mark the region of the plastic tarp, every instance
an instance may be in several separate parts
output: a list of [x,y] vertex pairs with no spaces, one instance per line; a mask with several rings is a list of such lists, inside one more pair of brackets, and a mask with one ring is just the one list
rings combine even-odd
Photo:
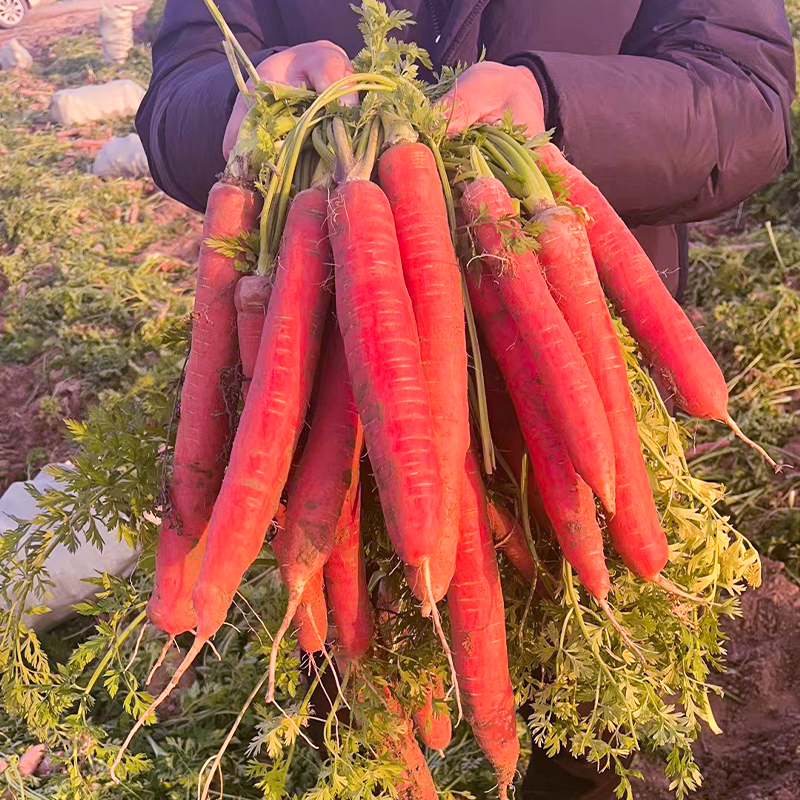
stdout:
[[92,172],[103,178],[112,178],[123,177],[132,178],[148,175],[149,171],[146,154],[138,134],[133,133],[123,137],[115,137],[105,144],[98,153],[93,164]]
[[7,69],[11,69],[15,68],[27,70],[33,65],[33,59],[28,50],[15,38],[10,40],[7,44],[0,49],[0,68]]
[[[31,604],[46,605],[51,609],[48,613],[25,618],[25,623],[37,631],[48,630],[74,614],[71,607],[75,604],[92,596],[96,591],[96,587],[86,583],[86,579],[95,577],[104,572],[118,576],[125,576],[132,572],[139,554],[127,544],[119,540],[115,533],[98,524],[98,529],[104,541],[102,552],[92,544],[82,543],[73,554],[65,545],[57,545],[48,559],[47,568],[53,585],[50,591],[51,595],[44,600],[33,597],[29,598]],[[19,482],[11,485],[0,499],[0,537],[17,528],[17,520],[27,521],[32,519],[40,512],[35,498],[27,491],[25,483]],[[44,471],[40,471],[30,483],[40,492],[65,487]]]
[[53,94],[50,111],[51,119],[55,122],[67,126],[79,126],[99,121],[135,116],[146,91],[133,80],[123,79],[101,84],[61,90]]

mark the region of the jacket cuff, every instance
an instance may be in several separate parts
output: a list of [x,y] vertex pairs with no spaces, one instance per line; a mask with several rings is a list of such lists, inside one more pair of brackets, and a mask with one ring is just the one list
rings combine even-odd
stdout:
[[543,104],[545,130],[555,129],[553,136],[554,143],[559,144],[561,136],[561,127],[559,113],[558,95],[552,80],[541,58],[533,52],[518,52],[505,59],[504,63],[510,66],[525,66],[531,71],[539,86],[541,92]]

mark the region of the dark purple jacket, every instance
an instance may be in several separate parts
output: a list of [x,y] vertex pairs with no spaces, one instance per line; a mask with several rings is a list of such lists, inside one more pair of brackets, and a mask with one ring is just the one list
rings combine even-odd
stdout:
[[[597,184],[636,233],[676,292],[679,256],[686,254],[679,223],[712,217],[756,191],[786,167],[790,152],[789,107],[795,88],[793,47],[782,0],[393,0],[386,5],[411,9],[419,23],[404,32],[429,49],[436,65],[476,61],[483,47],[489,60],[530,66],[543,90],[547,120],[568,157]],[[197,210],[205,207],[208,190],[224,166],[220,142],[237,91],[220,43],[220,34],[201,0],[168,0],[162,29],[153,49],[154,75],[136,121],[156,183],[169,194]],[[361,44],[350,0],[220,0],[221,11],[256,64],[276,49],[318,39],[332,40],[354,56]]]

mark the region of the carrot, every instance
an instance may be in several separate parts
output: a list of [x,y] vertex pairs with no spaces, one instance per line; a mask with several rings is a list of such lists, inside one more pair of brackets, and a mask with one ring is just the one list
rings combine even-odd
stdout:
[[374,633],[372,614],[368,592],[360,530],[360,497],[359,466],[363,436],[359,426],[354,456],[351,482],[335,532],[333,547],[324,568],[324,573],[328,599],[335,626],[335,638],[337,645],[337,660],[344,669],[363,656],[372,644]]
[[421,361],[419,341],[411,303],[403,279],[401,261],[391,210],[382,189],[367,180],[350,180],[339,186],[331,196],[329,218],[330,240],[335,262],[336,307],[355,398],[390,537],[404,563],[421,567],[435,554],[443,517],[442,485],[431,409]]
[[460,533],[455,572],[448,594],[448,598],[455,664],[464,700],[466,715],[476,740],[497,774],[500,799],[505,800],[516,770],[519,753],[513,692],[509,675],[502,591],[487,514],[486,499],[477,458],[469,451],[466,460],[462,490]]
[[536,569],[528,547],[522,527],[505,509],[489,501],[487,507],[488,521],[495,543],[495,547],[503,552],[514,567],[528,582],[532,582],[536,574]]
[[310,654],[324,650],[328,627],[327,609],[323,586],[323,574],[322,570],[317,570],[310,578],[303,592],[300,603],[294,615],[295,631],[299,645],[305,652]]
[[451,719],[448,710],[434,707],[434,700],[440,701],[445,697],[442,681],[438,676],[434,676],[425,693],[423,703],[412,711],[412,719],[420,741],[429,748],[440,751],[444,750],[451,741],[452,731]]
[[[441,467],[441,479],[444,495],[444,513],[437,551],[430,564],[433,599],[438,602],[444,597],[453,574],[458,536],[461,478],[464,460],[469,444],[469,415],[467,395],[467,362],[464,315],[460,271],[450,232],[446,205],[434,156],[428,147],[418,142],[405,142],[389,147],[379,160],[378,171],[380,184],[388,199],[394,219],[405,283],[412,305],[419,338],[422,366],[428,391]],[[424,583],[415,567],[407,567],[406,573],[410,586],[421,599],[425,599]]]
[[561,436],[577,472],[588,483],[611,513],[614,508],[614,459],[613,442],[600,397],[573,335],[549,293],[534,253],[527,249],[515,253],[514,239],[520,232],[510,196],[501,182],[493,178],[478,178],[468,185],[462,196],[462,207],[475,237],[484,262],[496,277],[500,294],[529,350],[542,384],[546,389],[542,396],[549,414]]
[[[503,456],[515,479],[519,483],[523,455],[525,451],[524,439],[521,432],[514,405],[509,395],[499,369],[487,353],[481,360],[487,362],[482,365],[491,433],[496,449]],[[529,478],[527,496],[529,509],[540,528],[546,531],[550,529],[550,525],[541,496],[534,480]]]
[[537,150],[547,168],[564,179],[571,203],[584,208],[588,212],[587,232],[599,276],[604,289],[644,354],[660,375],[679,406],[692,416],[725,422],[738,437],[753,447],[778,471],[780,467],[762,448],[745,436],[729,413],[727,385],[719,366],[679,305],[669,292],[641,246],[598,189],[551,144]]
[[613,437],[616,469],[615,512],[606,522],[615,548],[627,566],[640,577],[657,582],[669,556],[668,542],[660,523],[643,457],[623,356],[598,278],[584,224],[573,209],[563,206],[543,210],[533,218],[544,228],[538,236],[540,245],[539,260],[552,294],[576,339],[600,393]]
[[250,391],[241,417],[229,465],[209,523],[208,538],[201,569],[193,595],[197,618],[196,639],[164,690],[138,720],[126,738],[111,767],[111,777],[132,737],[170,693],[208,640],[222,624],[244,574],[261,549],[268,524],[277,511],[281,493],[287,477],[295,444],[304,419],[319,354],[321,336],[330,296],[325,286],[331,272],[324,231],[327,195],[323,190],[311,189],[296,194],[288,213],[276,271],[276,277]]
[[312,579],[322,584],[322,571],[334,545],[335,532],[352,479],[354,453],[357,445],[359,424],[345,358],[343,340],[331,318],[322,372],[318,384],[318,396],[308,438],[289,492],[287,507],[285,535],[279,538],[276,550],[282,579],[289,592],[286,615],[272,642],[268,702],[273,699],[276,662],[279,645],[293,617],[302,603],[306,588]]
[[256,362],[265,318],[269,301],[272,291],[272,279],[262,275],[249,275],[241,278],[237,285],[235,295],[239,349],[242,373],[242,382],[241,387],[243,399],[246,401]]
[[605,563],[601,530],[597,524],[594,501],[589,486],[576,474],[560,435],[544,410],[543,391],[537,365],[520,339],[516,325],[502,302],[499,291],[491,276],[469,273],[468,278],[469,294],[473,309],[492,356],[499,366],[515,408],[530,456],[534,476],[547,514],[566,559],[575,569],[583,585],[596,599],[605,601],[610,587],[609,575]]
[[201,565],[205,542],[203,538],[224,474],[227,448],[231,434],[231,419],[225,400],[223,373],[236,365],[237,357],[234,291],[240,275],[233,259],[224,256],[207,244],[209,237],[230,236],[255,226],[261,201],[255,193],[232,184],[217,182],[209,194],[198,266],[191,346],[181,393],[180,408],[170,487],[170,506],[161,523],[155,569],[155,583],[148,605],[149,619],[172,637],[196,626],[196,618],[191,596]]
[[437,800],[437,792],[425,758],[414,736],[411,721],[388,687],[382,687],[383,701],[390,716],[387,728],[393,733],[384,743],[385,750],[402,766],[402,771],[394,787],[400,800]]
[[[380,187],[370,181],[351,177],[340,184],[331,195],[328,226],[335,265],[336,307],[356,402],[390,540],[405,565],[419,567],[434,625],[453,673],[452,656],[437,610],[431,582],[431,562],[436,553],[444,515],[444,489],[428,390],[422,365],[419,339],[410,298],[403,279],[401,258],[389,202]],[[456,700],[460,710],[459,689],[455,684]]]

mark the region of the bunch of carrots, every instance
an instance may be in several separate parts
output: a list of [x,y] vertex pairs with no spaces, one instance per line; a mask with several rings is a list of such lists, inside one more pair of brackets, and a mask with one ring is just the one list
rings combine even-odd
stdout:
[[[497,776],[500,797],[506,797],[519,757],[513,692],[508,670],[503,595],[494,549],[499,546],[528,581],[541,580],[534,544],[509,509],[489,499],[484,482],[500,458],[528,488],[530,511],[550,530],[585,588],[634,652],[638,649],[609,608],[603,526],[624,564],[636,575],[690,601],[702,602],[661,575],[670,553],[652,494],[623,358],[607,302],[608,298],[678,406],[691,415],[723,421],[741,435],[727,409],[727,386],[718,366],[631,233],[596,187],[546,139],[530,140],[511,126],[480,126],[455,140],[437,139],[402,112],[414,103],[436,113],[413,78],[380,70],[355,73],[314,98],[283,132],[276,162],[257,189],[251,133],[265,104],[255,104],[224,175],[210,192],[198,268],[191,345],[181,391],[169,497],[162,519],[149,617],[168,636],[162,658],[177,636],[192,630],[195,641],[164,690],[131,731],[111,771],[132,738],[223,624],[235,594],[268,535],[289,597],[285,617],[273,641],[266,699],[274,699],[278,647],[292,624],[304,652],[327,652],[329,613],[337,669],[354,671],[375,642],[375,618],[359,521],[368,463],[387,531],[422,613],[431,617],[452,669],[452,692]],[[417,741],[442,751],[450,740],[451,720],[440,708],[445,689],[437,679],[410,716],[386,688],[385,713],[396,720],[395,758],[405,767],[399,791],[409,798],[433,798],[437,795]],[[259,237],[257,270],[242,255],[214,244],[250,240]],[[230,414],[229,375],[240,374],[241,414]],[[361,111],[340,107],[338,97],[362,91]],[[438,606],[445,599],[449,621],[448,637]]]

